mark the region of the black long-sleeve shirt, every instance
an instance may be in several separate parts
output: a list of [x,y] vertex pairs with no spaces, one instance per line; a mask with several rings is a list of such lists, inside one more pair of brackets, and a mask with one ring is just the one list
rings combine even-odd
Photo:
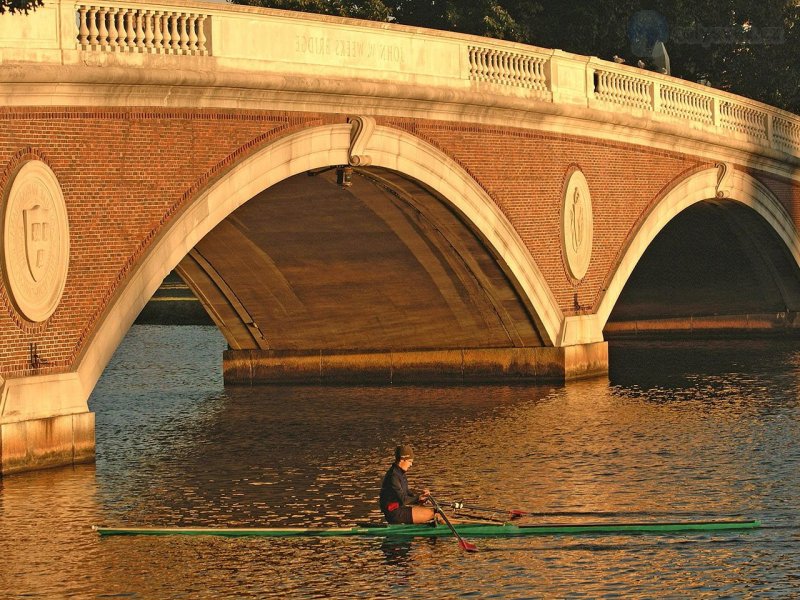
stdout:
[[395,503],[401,506],[413,505],[418,502],[420,495],[409,490],[406,474],[395,462],[388,470],[383,480],[380,495],[380,508],[385,513],[390,511],[389,507]]

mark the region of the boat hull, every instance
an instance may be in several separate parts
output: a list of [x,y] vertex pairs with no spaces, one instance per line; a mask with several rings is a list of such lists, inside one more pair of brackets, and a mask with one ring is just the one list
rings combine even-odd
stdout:
[[[454,527],[462,537],[505,537],[549,535],[604,534],[633,534],[743,530],[758,528],[762,524],[757,520],[728,520],[720,521],[656,522],[622,523],[591,523],[571,524],[557,523],[526,525],[519,525],[507,523],[460,523]],[[427,525],[391,525],[359,526],[343,528],[242,528],[202,527],[159,528],[151,527],[93,527],[101,536],[122,535],[206,535],[236,537],[249,536],[280,537],[398,537],[402,538],[417,537],[443,537],[453,535],[448,527],[441,525]]]

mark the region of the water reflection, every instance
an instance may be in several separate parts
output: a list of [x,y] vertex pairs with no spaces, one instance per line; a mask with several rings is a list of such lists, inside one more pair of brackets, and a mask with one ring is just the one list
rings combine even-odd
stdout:
[[[52,596],[118,594],[145,597],[370,597],[587,597],[734,596],[763,593],[790,594],[800,562],[796,510],[800,432],[797,396],[800,359],[791,344],[622,346],[613,348],[610,380],[579,381],[568,386],[376,387],[332,387],[223,388],[218,362],[224,343],[214,329],[134,327],[90,400],[97,415],[97,465],[8,477],[0,483],[0,552],[11,557],[0,570],[0,589],[14,594]],[[377,494],[396,442],[412,440],[419,455],[409,476],[415,484],[432,488],[442,498],[531,511],[537,520],[655,519],[742,514],[782,527],[743,533],[646,536],[593,536],[478,540],[480,553],[465,558],[452,539],[391,540],[223,538],[96,538],[90,524],[235,525],[343,525],[378,517]]]

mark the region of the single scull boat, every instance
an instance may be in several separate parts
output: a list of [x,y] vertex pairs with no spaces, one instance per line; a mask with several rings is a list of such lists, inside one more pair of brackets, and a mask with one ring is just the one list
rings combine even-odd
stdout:
[[[573,524],[559,523],[520,525],[508,523],[476,523],[462,522],[452,526],[461,535],[467,537],[502,537],[536,535],[612,534],[668,533],[677,532],[740,530],[759,528],[761,524],[759,520],[716,520],[712,521],[608,523],[583,523]],[[453,535],[447,526],[426,524],[418,525],[393,525],[373,524],[350,527],[265,528],[183,527],[114,527],[92,526],[101,536],[120,535],[202,535],[225,536],[307,537],[344,537],[349,536],[372,537],[437,537]]]

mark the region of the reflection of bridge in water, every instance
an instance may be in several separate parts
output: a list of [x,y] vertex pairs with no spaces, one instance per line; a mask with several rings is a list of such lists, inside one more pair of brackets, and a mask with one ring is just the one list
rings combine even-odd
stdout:
[[523,378],[563,380],[607,371],[606,335],[651,331],[792,329],[799,296],[797,222],[800,121],[793,115],[716,90],[590,57],[449,33],[268,10],[184,2],[170,6],[142,3],[99,6],[62,1],[24,15],[0,19],[0,108],[4,226],[0,373],[3,377],[0,422],[4,472],[92,457],[94,423],[86,399],[125,332],[169,272],[176,268],[229,341],[224,361],[227,381],[359,379],[380,380]]

